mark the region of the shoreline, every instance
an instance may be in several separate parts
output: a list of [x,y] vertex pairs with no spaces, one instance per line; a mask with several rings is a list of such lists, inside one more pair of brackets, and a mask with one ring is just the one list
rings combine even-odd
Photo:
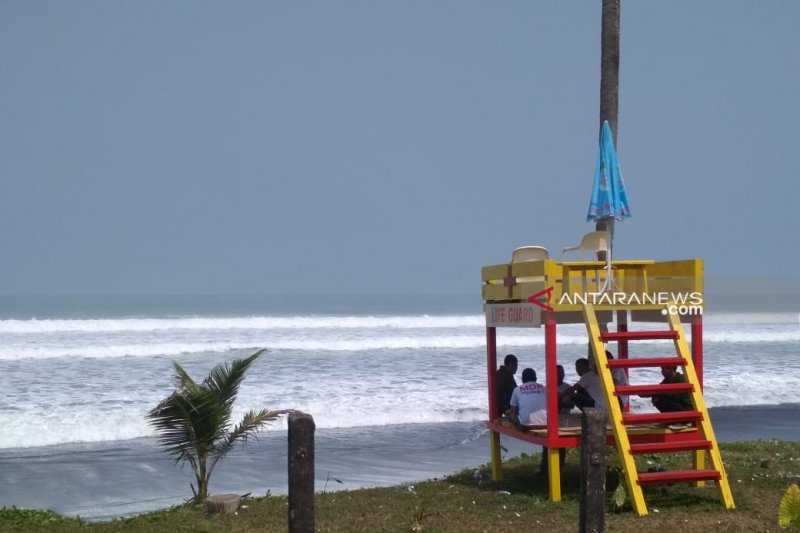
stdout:
[[[0,450],[0,466],[4,474],[4,482],[0,487],[0,506],[51,510],[66,516],[78,516],[91,520],[104,520],[154,511],[182,503],[190,497],[191,470],[177,466],[159,447],[154,437],[135,440]],[[323,492],[408,484],[449,475],[461,469],[477,467],[489,461],[489,438],[482,421],[364,427],[316,430],[316,492]],[[211,493],[285,494],[287,490],[286,431],[270,431],[258,440],[233,450],[219,465],[212,478]],[[759,440],[800,440],[800,404],[769,405],[710,408],[710,413],[718,440],[724,442]],[[540,447],[502,436],[503,456],[507,459],[523,453],[539,453]]]

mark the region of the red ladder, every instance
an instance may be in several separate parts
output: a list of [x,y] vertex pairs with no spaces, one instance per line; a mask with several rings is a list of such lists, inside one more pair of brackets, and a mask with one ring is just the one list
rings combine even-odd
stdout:
[[[603,387],[610,420],[634,510],[640,515],[648,514],[641,486],[647,485],[692,482],[715,481],[723,504],[727,509],[735,508],[727,477],[686,339],[678,315],[666,313],[669,330],[601,332],[593,306],[587,303],[584,307],[584,316],[597,368]],[[636,395],[656,396],[670,394],[688,394],[691,399],[692,409],[684,411],[649,413],[623,413],[617,398],[621,396]],[[617,368],[633,369],[675,366],[683,369],[684,383],[615,386],[611,370]],[[661,340],[673,340],[675,355],[652,357],[623,358],[610,360],[606,357],[604,343],[617,340],[636,341]],[[695,469],[677,470],[662,472],[637,472],[634,456],[647,453],[670,453],[691,452],[695,454]],[[630,444],[629,430],[652,424],[662,425],[665,431],[674,431],[667,442]],[[706,453],[711,458],[711,468],[702,468]],[[696,426],[696,431],[687,431],[686,423]]]

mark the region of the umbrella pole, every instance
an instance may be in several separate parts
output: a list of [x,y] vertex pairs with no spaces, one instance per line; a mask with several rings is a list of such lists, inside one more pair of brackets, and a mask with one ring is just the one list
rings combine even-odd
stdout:
[[[615,221],[614,217],[607,217],[596,220],[595,231],[606,231],[609,235],[609,247],[610,251],[613,250],[613,246]],[[597,259],[601,261],[607,260],[605,251],[597,251]]]
[[606,231],[609,235],[609,252],[601,251],[597,251],[597,259],[606,262],[605,268],[606,272],[605,282],[599,292],[603,293],[609,290],[613,290],[616,286],[612,272],[612,263],[615,221],[614,217],[609,217],[596,220],[596,231]]

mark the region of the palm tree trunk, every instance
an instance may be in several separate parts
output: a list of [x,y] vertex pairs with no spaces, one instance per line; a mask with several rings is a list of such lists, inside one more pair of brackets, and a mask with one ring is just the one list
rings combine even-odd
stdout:
[[208,496],[208,487],[209,475],[207,472],[207,461],[205,456],[200,456],[198,459],[198,471],[196,476],[197,478],[198,488],[195,500],[197,502],[204,502]]
[[[601,45],[600,117],[600,128],[606,119],[611,127],[615,147],[617,144],[618,118],[619,70],[620,48],[620,0],[602,0]],[[596,231],[609,231],[613,250],[614,222],[613,217],[596,220]],[[603,251],[598,254],[598,260],[604,261],[607,259]]]
[[600,127],[606,119],[611,127],[615,146],[617,142],[618,120],[619,83],[620,41],[620,0],[602,0],[601,55],[600,109]]

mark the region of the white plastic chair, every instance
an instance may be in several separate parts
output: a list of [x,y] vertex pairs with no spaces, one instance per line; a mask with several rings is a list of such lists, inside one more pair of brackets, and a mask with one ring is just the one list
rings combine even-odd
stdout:
[[546,248],[539,246],[523,246],[515,249],[512,254],[512,258],[511,262],[514,263],[544,260],[549,259],[549,253]]
[[[523,246],[515,249],[512,254],[512,263],[516,263],[537,261],[549,259],[549,253],[546,248],[539,246]],[[516,280],[521,283],[539,281],[544,281],[544,276],[535,276],[531,277],[520,277]]]
[[[562,264],[565,260],[567,252],[576,251],[580,252],[580,260],[585,260],[583,255],[587,252],[591,253],[590,261],[598,261],[597,253],[603,251],[607,254],[605,258],[606,264],[605,268],[594,270],[594,281],[597,292],[604,292],[608,287],[611,280],[611,254],[609,233],[604,231],[596,231],[585,234],[580,244],[576,246],[569,247],[562,249]],[[581,270],[581,283],[584,294],[588,290],[587,282],[587,274],[586,270]],[[569,273],[565,271],[564,281],[565,291],[568,292],[571,290],[570,286]],[[606,271],[605,282],[601,281],[601,277],[600,273],[604,270]]]
[[569,247],[562,249],[562,263],[565,259],[566,253],[572,251],[579,251],[582,261],[585,252],[592,252],[591,261],[597,260],[597,253],[601,251],[606,251],[606,258],[610,258],[610,240],[608,232],[602,231],[595,231],[584,235],[580,244],[576,246]]

